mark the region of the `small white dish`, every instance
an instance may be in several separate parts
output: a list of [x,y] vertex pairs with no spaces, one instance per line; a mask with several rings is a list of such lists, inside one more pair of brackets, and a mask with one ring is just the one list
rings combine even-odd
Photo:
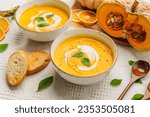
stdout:
[[[98,31],[89,29],[81,28],[82,29],[77,29],[68,31],[61,35],[55,39],[51,46],[50,53],[50,54],[52,61],[53,64],[55,69],[60,76],[66,80],[72,83],[82,85],[87,85],[96,83],[104,79],[105,78],[106,78],[107,73],[110,71],[115,64],[118,56],[118,53],[116,45],[112,39],[110,37],[103,33]],[[57,47],[64,41],[70,37],[74,36],[77,35],[87,35],[95,37],[101,41],[102,42],[106,44],[112,51],[114,59],[113,63],[107,70],[102,73],[92,76],[83,77],[77,76],[72,75],[65,72],[58,67],[54,62],[54,54]]]
[[[58,0],[33,0],[35,1],[28,2],[25,4],[19,7],[19,8],[16,12],[16,21],[18,25],[21,29],[21,30],[25,36],[32,40],[42,42],[46,42],[54,40],[56,37],[64,32],[69,28],[71,21],[72,14],[71,12],[71,8],[68,6],[70,5],[68,5],[62,1]],[[23,27],[18,23],[21,15],[24,11],[32,7],[33,6],[36,5],[51,5],[59,8],[63,10],[68,14],[69,18],[67,22],[65,23],[66,24],[57,29],[52,31],[46,32],[39,32],[33,31],[26,29]]]

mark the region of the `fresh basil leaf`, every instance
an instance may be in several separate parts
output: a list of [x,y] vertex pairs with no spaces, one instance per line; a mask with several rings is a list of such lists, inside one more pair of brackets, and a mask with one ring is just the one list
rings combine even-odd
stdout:
[[73,57],[78,58],[84,57],[83,56],[83,52],[79,52],[75,54],[74,53]]
[[139,78],[136,82],[135,80],[135,83],[142,84],[143,84],[141,80]]
[[81,61],[82,64],[88,67],[92,66],[91,65],[90,60],[87,58],[82,58]]
[[41,27],[45,27],[50,25],[47,23],[41,23],[36,26]]
[[140,100],[145,96],[142,94],[135,94],[132,98],[132,100]]
[[44,22],[45,21],[43,17],[38,17],[36,18],[37,22]]
[[131,60],[127,62],[129,63],[128,64],[131,66],[136,62]]
[[0,53],[4,52],[8,47],[8,44],[0,44]]
[[48,18],[53,17],[55,15],[52,13],[50,14],[49,14],[45,17]]
[[122,80],[123,79],[114,79],[109,83],[113,86],[117,86],[121,84]]
[[11,18],[11,20],[14,20],[15,19],[15,15],[12,15]]
[[53,80],[53,76],[46,78],[40,81],[37,92],[38,92],[46,88],[52,84]]

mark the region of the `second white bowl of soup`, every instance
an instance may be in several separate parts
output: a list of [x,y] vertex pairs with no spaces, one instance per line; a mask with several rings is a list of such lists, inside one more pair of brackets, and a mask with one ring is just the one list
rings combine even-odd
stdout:
[[20,7],[17,11],[16,14],[16,21],[19,26],[22,30],[25,35],[26,36],[30,39],[37,41],[44,42],[50,41],[54,40],[57,36],[64,32],[69,26],[71,21],[71,11],[69,6],[65,3],[59,0],[36,0],[27,3],[21,6]]
[[56,38],[51,47],[51,55],[52,61],[56,70],[60,76],[61,76],[68,81],[77,84],[84,85],[96,83],[101,80],[105,78],[107,74],[114,65],[117,59],[117,49],[115,44],[110,37],[109,37],[103,33],[98,31],[87,29],[75,29],[77,30],[73,30],[66,32],[60,36]]

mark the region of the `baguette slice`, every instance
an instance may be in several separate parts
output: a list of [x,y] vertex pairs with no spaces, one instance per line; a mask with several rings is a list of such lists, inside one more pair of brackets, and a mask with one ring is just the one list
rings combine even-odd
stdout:
[[7,78],[8,82],[11,86],[15,86],[18,85],[25,79],[27,71],[28,65],[27,55],[24,51],[20,50],[19,50],[15,52],[10,56],[10,57],[8,61],[7,70]]
[[41,71],[45,69],[49,63],[50,62],[50,58],[49,54],[48,54],[45,52],[34,52],[29,54],[28,55],[28,60],[29,64],[27,72],[28,75],[36,73]]

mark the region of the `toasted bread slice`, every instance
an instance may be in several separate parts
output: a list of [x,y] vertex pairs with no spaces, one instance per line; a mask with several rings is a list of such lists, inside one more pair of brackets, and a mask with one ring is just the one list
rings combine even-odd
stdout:
[[20,50],[19,50],[15,52],[10,56],[10,57],[8,61],[7,70],[7,78],[8,82],[11,86],[15,86],[18,85],[25,79],[27,71],[28,65],[27,55],[24,51]]
[[41,71],[46,68],[50,61],[50,57],[49,54],[48,54],[45,52],[35,52],[28,54],[28,60],[29,64],[27,72],[28,75],[36,73]]

